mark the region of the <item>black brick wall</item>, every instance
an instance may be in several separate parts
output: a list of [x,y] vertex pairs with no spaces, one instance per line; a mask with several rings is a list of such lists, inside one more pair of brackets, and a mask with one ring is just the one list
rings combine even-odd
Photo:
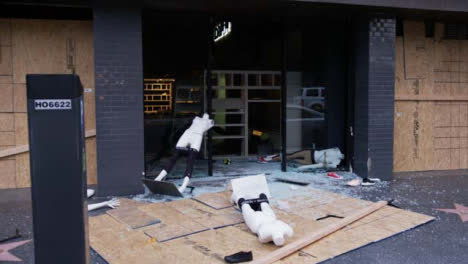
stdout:
[[393,173],[393,137],[394,91],[395,32],[396,20],[392,18],[375,16],[357,21],[355,33],[356,54],[355,113],[355,125],[354,166],[356,173],[364,177],[375,177],[391,181]]
[[144,171],[143,86],[142,51],[141,9],[124,7],[116,8],[107,7],[100,2],[99,6],[93,6],[94,20],[95,77],[96,93],[97,151],[98,165],[98,191],[100,196],[133,194],[142,192],[143,188],[140,180]]

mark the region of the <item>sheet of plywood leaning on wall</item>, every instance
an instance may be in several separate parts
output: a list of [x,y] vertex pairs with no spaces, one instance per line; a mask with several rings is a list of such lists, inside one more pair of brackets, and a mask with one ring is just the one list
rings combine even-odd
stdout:
[[468,168],[468,40],[446,39],[445,34],[445,24],[435,23],[434,37],[426,37],[424,22],[404,21],[404,35],[396,37],[395,84],[394,147],[394,172],[409,171],[463,169]]
[[85,129],[88,135],[86,142],[86,156],[88,183],[92,184],[97,182],[96,161],[95,116],[93,38],[92,21],[51,20],[23,19],[0,19],[0,155],[0,172],[0,189],[30,187],[28,137],[25,75],[29,73],[59,74],[74,73],[78,74],[85,89],[84,95],[85,109]]

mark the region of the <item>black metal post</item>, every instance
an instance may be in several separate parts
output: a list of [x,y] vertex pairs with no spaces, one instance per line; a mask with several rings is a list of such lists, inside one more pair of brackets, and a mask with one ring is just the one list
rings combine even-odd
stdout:
[[[212,111],[212,92],[211,71],[213,56],[214,39],[213,38],[214,22],[214,18],[210,15],[208,26],[208,41],[207,39],[208,57],[206,67],[206,74],[205,78],[206,84],[206,110],[210,117],[213,118]],[[212,149],[212,133],[209,129],[207,136],[207,140],[206,145],[207,143],[208,159],[208,175],[211,176],[213,175]]]
[[282,21],[282,45],[281,49],[282,57],[281,83],[281,112],[280,116],[281,122],[280,130],[281,134],[281,170],[285,172],[287,163],[287,153],[286,149],[287,145],[287,127],[286,129],[287,123],[286,121],[287,117],[287,113],[286,109],[287,101],[287,17],[285,16]]

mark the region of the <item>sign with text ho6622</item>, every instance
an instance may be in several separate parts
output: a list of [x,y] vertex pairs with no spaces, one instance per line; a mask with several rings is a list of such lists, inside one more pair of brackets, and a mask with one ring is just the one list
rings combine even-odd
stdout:
[[34,109],[37,110],[68,110],[72,109],[71,103],[71,99],[42,99],[38,100],[34,100]]

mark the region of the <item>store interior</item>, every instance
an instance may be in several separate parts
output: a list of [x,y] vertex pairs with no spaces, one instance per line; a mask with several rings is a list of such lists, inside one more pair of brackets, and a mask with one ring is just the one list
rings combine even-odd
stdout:
[[[215,124],[211,131],[211,154],[208,147],[206,134],[195,164],[195,170],[201,175],[207,176],[208,158],[212,158],[215,173],[226,170],[226,163],[241,162],[258,162],[259,157],[278,154],[284,146],[288,153],[337,147],[344,153],[348,147],[344,131],[350,115],[347,111],[350,78],[347,73],[350,63],[346,48],[346,22],[334,19],[326,20],[321,19],[313,20],[297,17],[289,20],[286,32],[284,21],[280,16],[228,16],[211,20],[206,14],[147,11],[143,21],[145,139],[145,155],[147,175],[157,174],[173,153],[178,139],[191,124],[193,118],[206,112],[210,99],[212,109],[211,116]],[[285,106],[286,142],[281,141],[281,99],[286,101]],[[182,172],[185,162],[180,160],[171,177],[183,177]],[[282,98],[282,86],[286,87],[286,97]],[[282,74],[286,74],[286,81],[282,83]],[[211,72],[209,81],[207,72]]]

